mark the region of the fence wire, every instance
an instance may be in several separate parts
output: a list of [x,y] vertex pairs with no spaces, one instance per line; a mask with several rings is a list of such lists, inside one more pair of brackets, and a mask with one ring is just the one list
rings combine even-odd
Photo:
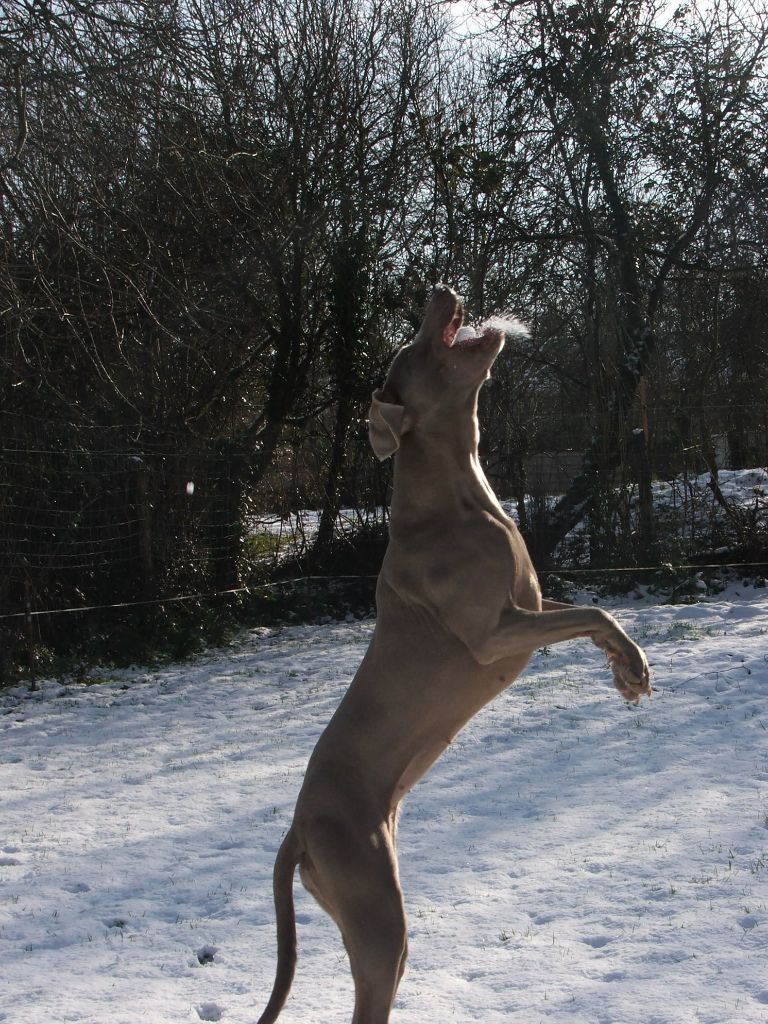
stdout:
[[[239,593],[268,581],[278,565],[289,565],[289,576],[317,574],[307,558],[324,520],[322,462],[311,449],[287,446],[274,470],[254,485],[248,475],[248,459],[229,442],[204,443],[178,435],[159,436],[141,426],[81,426],[0,412],[0,620],[8,621],[97,608],[131,607]],[[708,466],[697,445],[679,444],[655,451],[659,464],[671,467],[670,479],[657,479],[654,488],[660,544],[656,564],[627,558],[628,545],[605,546],[606,538],[631,539],[637,516],[637,490],[630,479],[616,488],[599,528],[588,522],[562,546],[555,569],[567,576],[595,570],[648,571],[672,558],[678,566],[706,567],[708,553],[719,549],[720,564],[760,567],[759,558],[727,557],[740,546],[739,531],[766,532],[768,475],[757,468],[737,496],[726,493],[732,514],[725,515],[708,484]],[[488,457],[486,466],[508,512],[515,518],[523,511],[529,530],[579,470],[581,452],[532,453],[520,474],[510,476],[504,457]],[[341,545],[367,530],[381,535],[386,525],[389,469],[374,466],[366,451],[366,458],[351,459],[350,477],[337,502],[363,494],[366,499],[330,509],[333,538]],[[353,558],[335,572],[370,575],[372,565],[360,566]],[[528,484],[524,494],[511,493],[521,479]],[[728,454],[710,445],[722,463]]]

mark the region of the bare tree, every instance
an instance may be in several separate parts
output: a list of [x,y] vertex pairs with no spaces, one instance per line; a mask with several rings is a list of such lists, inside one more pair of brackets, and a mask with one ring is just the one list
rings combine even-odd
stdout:
[[[537,131],[546,133],[561,179],[558,207],[580,249],[578,276],[584,283],[594,334],[594,363],[604,384],[606,414],[600,435],[590,444],[585,467],[534,540],[537,557],[544,561],[563,537],[597,501],[626,451],[631,412],[641,379],[648,373],[658,340],[658,318],[667,281],[734,185],[732,176],[750,151],[748,136],[757,127],[754,82],[766,55],[766,19],[743,19],[729,3],[685,20],[682,11],[664,25],[655,6],[634,0],[608,0],[600,4],[542,2],[503,6],[503,29],[508,47],[505,72],[512,93],[535,103]],[[606,294],[602,307],[612,320],[600,330],[596,321],[598,288]],[[606,327],[613,341],[607,349],[604,342]],[[650,524],[646,521],[645,545],[649,543]]]

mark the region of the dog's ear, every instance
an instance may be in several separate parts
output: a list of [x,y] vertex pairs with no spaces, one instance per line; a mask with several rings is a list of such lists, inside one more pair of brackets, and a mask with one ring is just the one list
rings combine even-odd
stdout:
[[402,405],[384,400],[385,390],[373,391],[368,417],[369,437],[371,445],[378,459],[383,460],[394,454],[400,446],[400,438],[408,428],[408,418]]

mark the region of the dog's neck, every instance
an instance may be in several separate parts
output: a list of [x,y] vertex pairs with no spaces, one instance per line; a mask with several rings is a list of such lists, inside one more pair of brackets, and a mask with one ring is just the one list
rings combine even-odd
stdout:
[[458,514],[464,515],[475,509],[496,515],[503,512],[481,467],[478,454],[479,430],[477,415],[477,394],[464,409],[448,410],[430,425],[418,424],[414,430],[402,439],[402,445],[395,457],[393,498],[391,511],[393,526],[407,525],[426,518],[438,517],[443,518]]

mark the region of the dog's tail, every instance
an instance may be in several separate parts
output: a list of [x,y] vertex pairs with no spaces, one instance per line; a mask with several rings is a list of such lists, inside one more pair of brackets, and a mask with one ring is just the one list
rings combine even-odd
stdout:
[[299,858],[298,842],[292,827],[285,837],[276,857],[273,878],[273,887],[277,926],[277,966],[276,977],[269,1001],[257,1024],[274,1024],[287,999],[294,976],[297,954],[295,915],[293,895],[293,877]]

